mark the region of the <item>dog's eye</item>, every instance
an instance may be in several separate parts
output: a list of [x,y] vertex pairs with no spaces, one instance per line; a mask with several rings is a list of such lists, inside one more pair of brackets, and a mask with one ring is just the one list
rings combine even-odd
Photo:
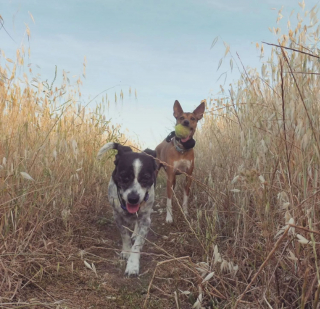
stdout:
[[180,120],[184,120],[184,117],[182,116],[181,115]]
[[121,180],[123,183],[128,183],[130,180],[130,178],[128,177],[122,177]]
[[146,180],[146,181],[150,180],[150,176],[148,175],[144,175],[142,179],[142,180]]
[[191,117],[191,120],[193,121],[197,120],[193,117]]
[[147,174],[146,174],[144,175],[140,178],[141,183],[142,182],[143,183],[147,183],[151,180],[151,176]]

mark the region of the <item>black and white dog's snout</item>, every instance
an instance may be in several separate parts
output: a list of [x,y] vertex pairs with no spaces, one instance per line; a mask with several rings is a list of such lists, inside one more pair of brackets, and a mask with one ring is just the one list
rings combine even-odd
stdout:
[[[148,190],[153,184],[153,174],[152,170],[148,166],[148,161],[153,160],[152,158],[146,156],[143,158],[147,160],[142,160],[142,158],[134,158],[130,166],[128,166],[129,160],[122,164],[117,166],[117,171],[114,176],[114,180],[119,186],[122,198],[126,204],[126,210],[131,213],[135,213],[139,211],[140,205],[143,201],[146,194]],[[144,179],[151,179],[151,182],[145,182]],[[135,156],[138,155],[135,153],[131,153]],[[128,160],[132,156],[127,156]],[[132,207],[134,205],[137,207]]]
[[138,204],[140,201],[140,196],[135,192],[131,192],[130,194],[129,192],[127,199],[128,197],[128,203],[133,204]]

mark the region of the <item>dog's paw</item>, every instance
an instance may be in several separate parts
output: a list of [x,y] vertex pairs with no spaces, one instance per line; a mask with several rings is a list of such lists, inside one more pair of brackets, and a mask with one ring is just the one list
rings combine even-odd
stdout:
[[130,255],[130,253],[125,251],[122,251],[120,254],[120,259],[123,260],[128,260],[128,259]]
[[173,220],[172,216],[170,212],[167,212],[166,221],[166,223],[172,223],[173,221]]
[[128,260],[125,272],[125,275],[128,277],[133,276],[131,277],[138,276],[139,274],[139,260],[129,258],[129,260]]

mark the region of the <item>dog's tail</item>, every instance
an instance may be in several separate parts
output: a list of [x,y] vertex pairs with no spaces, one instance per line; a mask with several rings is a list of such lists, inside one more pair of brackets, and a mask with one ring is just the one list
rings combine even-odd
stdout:
[[132,152],[132,149],[130,147],[121,145],[121,144],[113,142],[110,142],[101,147],[99,151],[98,150],[97,158],[100,160],[104,153],[108,151],[109,150],[114,149],[118,150],[118,153],[125,152]]
[[103,146],[102,146],[98,152],[97,157],[100,160],[104,153],[108,151],[109,150],[114,149],[118,149],[118,145],[119,145],[118,143],[110,142],[108,143],[107,143]]

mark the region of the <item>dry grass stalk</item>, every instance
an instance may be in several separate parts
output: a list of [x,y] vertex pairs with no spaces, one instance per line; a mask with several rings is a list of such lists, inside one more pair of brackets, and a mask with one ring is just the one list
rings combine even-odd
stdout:
[[[230,274],[218,273],[225,283],[223,285],[212,278],[212,282],[218,290],[225,289],[228,302],[202,293],[202,307],[211,302],[220,308],[241,307],[240,299],[244,299],[254,307],[291,308],[292,304],[298,307],[310,308],[316,296],[315,278],[319,278],[318,257],[320,252],[318,223],[320,222],[319,199],[320,136],[319,77],[320,66],[317,45],[320,30],[316,7],[304,12],[305,22],[299,14],[296,29],[289,28],[288,33],[282,32],[279,27],[271,30],[277,37],[278,44],[273,44],[269,58],[263,61],[260,73],[255,69],[246,68],[239,57],[242,77],[226,91],[221,86],[221,98],[212,97],[208,102],[208,112],[205,116],[205,122],[197,134],[196,167],[194,177],[198,179],[202,178],[210,190],[210,197],[204,191],[202,186],[194,185],[194,208],[197,208],[197,222],[191,222],[193,230],[198,233],[197,237],[205,248],[203,261],[208,262],[212,270],[218,271],[210,257],[214,250],[209,244],[216,243],[223,255],[239,267],[235,279],[231,280]],[[275,241],[275,237],[288,232],[288,240],[285,245]],[[231,47],[229,54],[235,64]]]
[[[103,196],[100,186],[110,172],[113,164],[111,159],[107,164],[101,165],[96,163],[96,154],[100,146],[107,141],[125,142],[125,138],[120,132],[120,127],[112,125],[106,117],[106,107],[102,103],[90,110],[79,103],[81,96],[80,87],[82,83],[80,77],[72,86],[66,73],[62,71],[62,85],[56,85],[57,69],[52,83],[40,80],[38,76],[33,75],[31,68],[29,74],[19,72],[25,70],[26,53],[23,45],[17,52],[16,61],[6,58],[3,50],[1,60],[5,59],[0,68],[0,216],[0,304],[6,303],[16,298],[20,291],[31,283],[41,289],[39,283],[43,275],[52,267],[51,263],[56,263],[55,257],[66,259],[62,247],[70,251],[68,242],[58,244],[56,238],[74,234],[72,229],[78,229],[76,218],[86,204],[91,204],[90,211],[95,212],[100,209]],[[47,260],[41,257],[48,254]]]
[[[273,46],[268,59],[261,64],[261,72],[246,67],[232,56],[232,49],[226,44],[225,57],[231,57],[232,63],[241,69],[242,77],[226,91],[221,86],[221,98],[212,97],[208,102],[204,125],[197,131],[196,164],[190,209],[191,215],[184,227],[184,237],[197,243],[196,249],[187,257],[177,257],[165,251],[162,257],[168,259],[158,263],[149,284],[147,301],[151,296],[150,290],[160,266],[178,260],[177,267],[190,271],[193,276],[190,291],[198,296],[193,305],[199,308],[266,307],[279,308],[304,307],[317,307],[319,300],[319,271],[318,266],[320,213],[319,209],[320,129],[319,55],[317,47],[320,29],[317,18],[317,9],[313,8],[305,13],[305,21],[299,15],[296,27],[281,35],[280,28],[271,29],[279,43]],[[98,211],[103,197],[102,181],[111,171],[111,165],[97,165],[95,155],[102,142],[121,140],[119,128],[112,126],[104,116],[105,105],[101,104],[91,113],[77,103],[80,95],[80,78],[72,90],[65,71],[61,87],[24,76],[22,87],[16,76],[17,69],[23,62],[24,51],[20,50],[15,66],[10,58],[6,60],[11,69],[0,67],[0,111],[1,115],[0,166],[0,278],[0,300],[7,304],[29,281],[37,285],[56,261],[52,256],[66,257],[68,249],[54,239],[58,235],[71,236],[76,225],[76,215],[85,205],[92,204],[91,212]],[[284,244],[280,243],[286,235],[289,240]],[[48,259],[41,259],[43,253]],[[266,52],[261,45],[261,53]],[[183,299],[177,294],[177,300]]]

